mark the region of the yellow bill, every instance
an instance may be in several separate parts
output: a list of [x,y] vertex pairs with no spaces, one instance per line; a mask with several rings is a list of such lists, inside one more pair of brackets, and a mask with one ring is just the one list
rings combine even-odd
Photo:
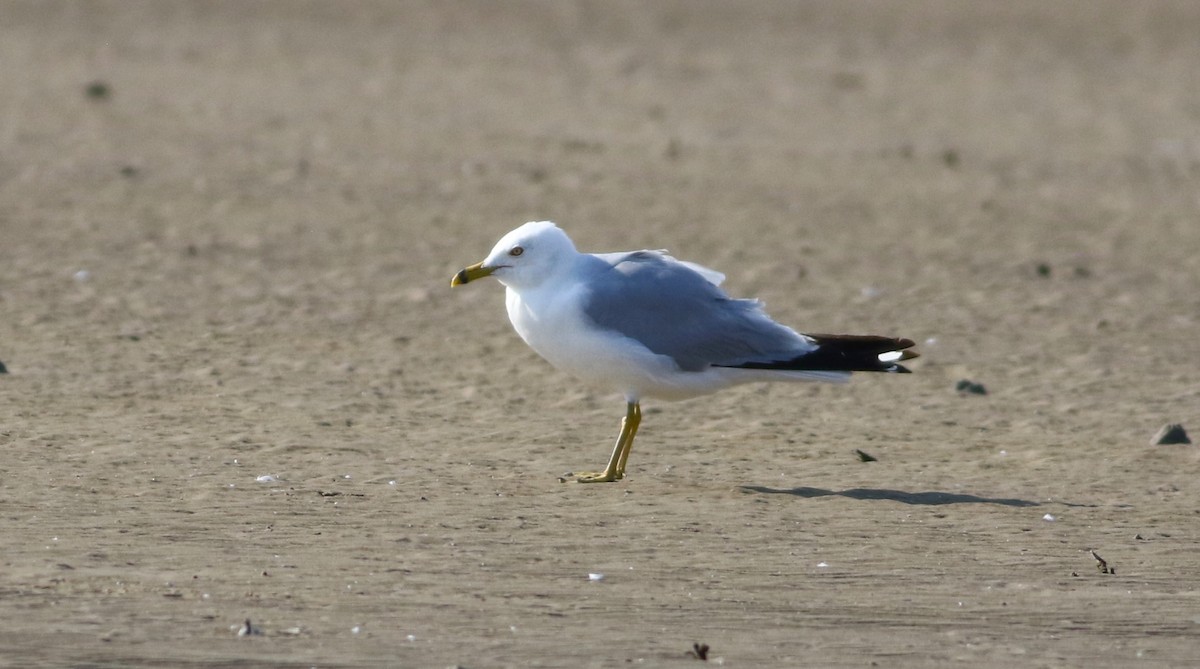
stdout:
[[495,270],[495,268],[484,267],[482,262],[464,268],[456,273],[451,281],[451,286],[454,287],[491,275]]

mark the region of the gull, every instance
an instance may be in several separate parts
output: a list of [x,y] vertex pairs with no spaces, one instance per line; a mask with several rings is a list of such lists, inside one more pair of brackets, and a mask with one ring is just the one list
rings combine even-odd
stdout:
[[909,373],[900,361],[917,357],[910,339],[865,335],[802,334],[769,318],[760,301],[730,298],[719,286],[725,275],[705,267],[673,258],[665,251],[646,250],[598,254],[580,253],[566,233],[550,221],[528,222],[503,236],[483,261],[460,270],[450,281],[453,288],[491,275],[506,287],[506,309],[514,329],[529,346],[552,365],[590,384],[622,392],[628,405],[617,440],[604,471],[569,474],[582,483],[620,481],[625,475],[627,460],[642,417],[640,403],[643,396],[678,401],[739,384],[763,381],[846,381],[853,371]]

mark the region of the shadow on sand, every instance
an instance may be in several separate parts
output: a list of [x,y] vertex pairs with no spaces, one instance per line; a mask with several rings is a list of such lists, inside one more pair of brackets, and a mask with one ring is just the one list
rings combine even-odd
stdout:
[[798,487],[786,489],[747,485],[742,487],[743,491],[767,494],[780,494],[808,498],[828,496],[839,496],[862,500],[886,500],[915,505],[984,504],[991,504],[1015,507],[1026,507],[1039,506],[1038,502],[1012,498],[990,498],[967,494],[932,491],[924,492],[911,492],[883,489],[857,488],[835,491],[806,487]]

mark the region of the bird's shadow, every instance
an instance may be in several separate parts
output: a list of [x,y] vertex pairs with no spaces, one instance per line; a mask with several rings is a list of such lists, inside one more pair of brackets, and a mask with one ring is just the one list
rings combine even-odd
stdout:
[[807,498],[830,496],[839,496],[861,500],[888,500],[913,505],[926,505],[930,506],[956,504],[992,504],[1013,507],[1027,507],[1040,506],[1039,502],[1015,498],[990,498],[970,494],[935,491],[913,492],[886,489],[858,488],[836,491],[807,487],[797,487],[788,489],[751,485],[742,486],[743,491],[765,494],[779,494]]

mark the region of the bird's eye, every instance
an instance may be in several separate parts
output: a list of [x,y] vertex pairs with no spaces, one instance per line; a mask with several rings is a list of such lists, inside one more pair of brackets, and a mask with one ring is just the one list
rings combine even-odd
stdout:
[[524,253],[524,249],[520,246],[516,246],[509,251],[509,255],[515,257],[520,256]]

